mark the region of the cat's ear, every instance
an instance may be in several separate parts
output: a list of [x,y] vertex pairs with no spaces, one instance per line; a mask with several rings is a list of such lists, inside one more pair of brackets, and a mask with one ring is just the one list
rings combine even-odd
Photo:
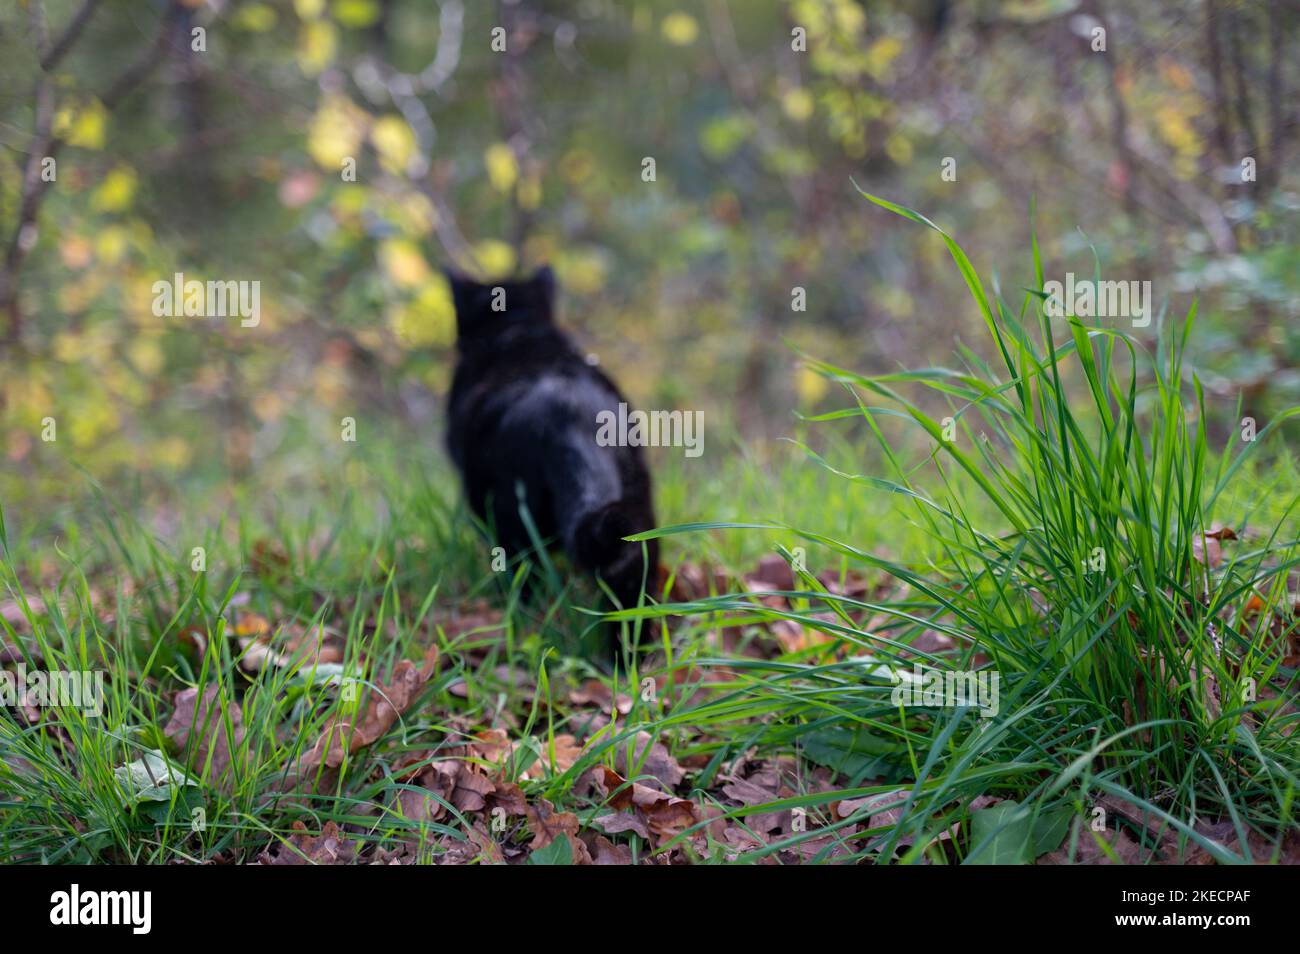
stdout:
[[444,267],[443,273],[451,289],[453,301],[459,314],[465,314],[473,310],[474,301],[481,286],[475,281],[453,267]]
[[531,283],[543,293],[544,300],[549,304],[553,304],[556,291],[556,277],[550,265],[542,265],[534,274],[531,279]]

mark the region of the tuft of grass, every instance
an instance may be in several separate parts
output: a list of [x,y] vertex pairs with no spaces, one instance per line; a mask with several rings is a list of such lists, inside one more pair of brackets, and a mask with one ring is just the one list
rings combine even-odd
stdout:
[[[719,620],[742,612],[749,622],[787,620],[830,637],[850,654],[828,650],[741,667],[732,704],[774,713],[756,737],[838,770],[851,786],[872,781],[877,792],[905,790],[897,824],[855,838],[857,857],[978,861],[1005,860],[1009,839],[1026,859],[1063,843],[1073,857],[1085,838],[1114,853],[1090,827],[1098,806],[1126,802],[1148,822],[1131,832],[1144,848],[1172,852],[1193,843],[1224,861],[1270,860],[1295,822],[1293,804],[1300,773],[1294,669],[1283,663],[1295,626],[1286,578],[1298,559],[1296,540],[1283,538],[1300,497],[1268,502],[1269,525],[1247,526],[1244,513],[1223,510],[1244,497],[1235,483],[1253,472],[1250,458],[1298,408],[1274,417],[1251,442],[1233,441],[1216,457],[1207,450],[1205,394],[1187,356],[1196,306],[1178,326],[1160,316],[1153,345],[1124,330],[1046,315],[1042,257],[1033,238],[1034,284],[1013,307],[1000,292],[990,294],[963,249],[927,217],[863,192],[872,203],[936,231],[945,243],[988,332],[987,353],[960,346],[961,366],[863,375],[805,355],[809,367],[843,387],[851,403],[816,420],[861,422],[881,452],[883,475],[851,474],[809,450],[809,457],[861,491],[900,500],[926,546],[910,559],[888,558],[850,539],[780,521],[699,523],[656,530],[641,537],[761,527],[897,581],[899,598],[881,602],[831,593],[806,571],[787,597],[794,611],[776,610],[741,593],[645,610]],[[973,706],[900,707],[892,690],[918,663],[929,674],[996,673],[1001,681],[998,714],[984,719]],[[1231,821],[1243,847],[1234,855],[1196,828],[1205,819]],[[970,810],[974,798],[1006,798],[991,820]],[[919,465],[904,458],[918,428],[930,447]],[[946,836],[954,823],[971,826],[965,852]],[[727,719],[715,703],[683,718]],[[863,822],[868,808],[845,820],[825,816],[827,824]]]

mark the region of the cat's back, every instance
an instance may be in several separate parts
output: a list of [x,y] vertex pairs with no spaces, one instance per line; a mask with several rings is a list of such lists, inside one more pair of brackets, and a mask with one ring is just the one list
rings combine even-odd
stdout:
[[450,427],[449,440],[453,449],[471,435],[482,442],[507,432],[513,437],[521,430],[540,438],[581,429],[595,433],[598,412],[616,408],[622,397],[610,379],[585,359],[559,329],[548,329],[548,333],[535,335],[503,347],[462,356],[454,374],[449,404]]

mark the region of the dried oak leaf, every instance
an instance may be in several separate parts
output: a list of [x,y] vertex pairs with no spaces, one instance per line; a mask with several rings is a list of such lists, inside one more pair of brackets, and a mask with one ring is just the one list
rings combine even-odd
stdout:
[[570,704],[583,707],[595,707],[606,713],[614,710],[625,716],[631,711],[633,704],[632,696],[620,692],[616,696],[611,687],[602,681],[595,679],[588,679],[578,688],[569,693]]
[[466,763],[456,763],[459,768],[452,795],[452,802],[460,812],[481,812],[487,805],[487,798],[495,792],[496,785],[485,776],[474,770]]
[[[176,695],[174,712],[163,730],[165,736],[173,741],[179,749],[185,749],[190,742],[192,732],[197,735],[186,769],[211,784],[219,784],[230,781],[226,776],[233,759],[232,750],[239,751],[245,732],[242,722],[242,713],[238,704],[227,700],[223,706],[218,699],[219,686],[213,685],[204,690],[201,699],[197,688],[184,689]],[[228,714],[230,725],[229,732],[225,721]]]
[[581,755],[583,747],[571,733],[553,736],[553,740],[540,740],[541,756],[520,774],[522,779],[538,779],[553,773],[561,774],[569,769]]
[[[648,732],[637,732],[634,742],[631,763],[640,767],[640,773],[652,775],[668,791],[672,790],[685,778],[685,772],[661,742],[654,741]],[[617,748],[615,761],[617,770],[623,776],[629,775],[627,746],[621,745]]]
[[525,815],[527,811],[527,804],[522,791],[518,785],[496,779],[494,783],[494,789],[486,798],[489,811],[494,811],[498,808],[502,808],[507,816],[518,816]]
[[[710,816],[690,800],[669,795],[639,783],[628,783],[620,774],[605,766],[598,766],[590,773],[594,789],[608,800],[608,804],[619,810],[633,809],[644,822],[651,841],[657,847]],[[724,829],[724,825],[719,828],[719,833]]]
[[[722,791],[728,797],[746,806],[763,804],[777,800],[782,797],[780,792],[762,787],[747,779],[738,779],[724,785]],[[747,826],[754,831],[765,834],[777,830],[784,830],[791,817],[790,810],[777,810],[747,815],[743,818]]]
[[467,757],[495,765],[499,765],[513,752],[513,746],[505,730],[498,728],[488,728],[480,731],[466,743],[465,749]]
[[755,571],[746,579],[746,583],[754,582],[765,584],[767,588],[787,591],[795,589],[795,577],[791,564],[783,557],[775,553],[769,553],[761,557]]
[[1192,550],[1193,558],[1208,568],[1218,567],[1222,562],[1221,541],[1234,541],[1238,539],[1236,532],[1230,527],[1216,526],[1205,532],[1195,534],[1192,541]]
[[327,822],[319,835],[311,835],[302,821],[295,821],[292,827],[293,831],[286,843],[279,843],[259,856],[259,863],[267,865],[304,865],[309,864],[324,865],[347,864],[356,861],[356,849],[354,843],[341,832],[333,821]]
[[273,578],[283,576],[290,567],[290,558],[283,545],[276,541],[258,540],[253,545],[250,556],[250,565],[255,575],[264,577]]
[[528,846],[534,851],[546,847],[560,834],[567,835],[571,843],[577,842],[579,820],[575,814],[568,812],[556,812],[552,803],[545,799],[539,799],[537,804],[528,806],[526,813],[528,826],[534,837]]
[[400,660],[394,668],[389,682],[378,692],[370,692],[366,710],[359,720],[353,721],[337,718],[324,730],[311,749],[300,758],[299,767],[301,771],[309,771],[322,764],[330,768],[339,768],[347,754],[353,753],[373,743],[384,735],[411,704],[437,668],[438,655],[436,646],[431,648],[420,668],[408,660]]
[[592,865],[629,865],[633,864],[630,846],[616,844],[598,833],[582,838],[584,843],[590,855]]
[[615,811],[592,819],[592,824],[600,828],[607,834],[617,834],[630,831],[645,839],[650,841],[650,832],[643,817],[639,814],[622,811]]
[[1068,837],[1063,847],[1038,858],[1034,863],[1038,865],[1110,865],[1115,863],[1096,840],[1101,836],[1123,865],[1137,865],[1143,863],[1143,853],[1138,843],[1123,830],[1094,833],[1088,828],[1080,831],[1075,852],[1071,861]]
[[453,840],[447,851],[440,859],[440,863],[448,865],[459,865],[475,863],[482,864],[505,864],[505,859],[501,847],[496,843],[483,825],[475,821],[466,832],[467,840]]
[[397,809],[401,816],[418,826],[439,820],[446,812],[446,806],[450,803],[454,784],[453,780],[432,768],[419,776],[419,788],[403,788],[397,795]]

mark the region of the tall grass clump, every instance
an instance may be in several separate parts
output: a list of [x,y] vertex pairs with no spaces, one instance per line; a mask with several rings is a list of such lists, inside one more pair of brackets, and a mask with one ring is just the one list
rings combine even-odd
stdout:
[[[849,540],[780,527],[825,553],[882,571],[896,582],[887,600],[832,593],[807,571],[788,599],[789,613],[739,593],[658,609],[663,612],[787,620],[834,637],[834,648],[752,665],[736,691],[781,709],[767,734],[857,784],[907,791],[897,826],[881,827],[856,841],[865,856],[914,858],[941,845],[960,860],[1006,860],[1009,855],[1025,861],[1060,844],[1073,855],[1092,834],[1096,806],[1126,806],[1136,840],[1167,857],[1193,843],[1221,860],[1267,860],[1291,826],[1300,757],[1295,739],[1293,620],[1286,573],[1296,562],[1296,541],[1282,539],[1281,526],[1248,526],[1246,513],[1223,513],[1229,488],[1292,410],[1260,427],[1252,442],[1237,431],[1218,455],[1207,448],[1205,393],[1187,358],[1196,306],[1178,324],[1161,319],[1140,334],[1110,320],[1106,328],[1048,315],[1042,259],[1033,239],[1034,285],[1012,307],[998,290],[991,294],[958,244],[923,215],[863,193],[872,202],[940,233],[965,282],[988,337],[984,351],[960,346],[960,366],[864,375],[809,357],[808,365],[850,394],[849,406],[818,419],[860,421],[879,448],[887,473],[869,476],[836,471],[868,493],[897,494],[901,517],[921,530],[931,555],[873,553]],[[901,707],[892,688],[921,672],[983,672],[1000,676],[998,714],[984,718],[971,706]],[[976,796],[1007,799],[994,826],[981,817],[959,850],[946,838],[953,822],[971,823]],[[1205,820],[1231,821],[1237,850],[1206,836]],[[928,453],[919,463],[911,458],[919,427]]]

